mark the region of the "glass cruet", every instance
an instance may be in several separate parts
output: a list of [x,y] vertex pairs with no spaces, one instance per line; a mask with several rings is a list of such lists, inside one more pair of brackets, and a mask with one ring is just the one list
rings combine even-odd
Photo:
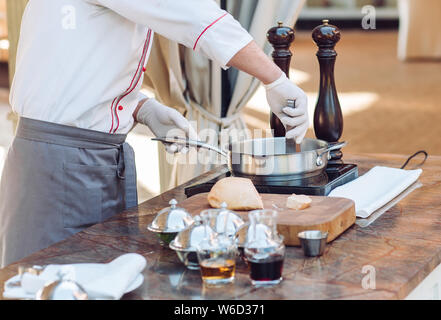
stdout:
[[200,215],[206,230],[215,230],[215,232],[206,232],[204,240],[200,242],[197,248],[198,258],[202,277],[204,284],[216,285],[234,282],[236,264],[235,260],[236,256],[236,248],[233,236],[230,235],[231,231],[229,228],[232,215],[228,214],[222,209],[206,209]]
[[283,237],[277,231],[277,213],[275,210],[265,209],[263,210],[255,210],[249,213],[250,226],[248,229],[244,252],[245,258],[249,266],[251,281],[253,285],[267,285],[278,284],[282,279],[282,273],[285,254],[285,247],[283,241]]

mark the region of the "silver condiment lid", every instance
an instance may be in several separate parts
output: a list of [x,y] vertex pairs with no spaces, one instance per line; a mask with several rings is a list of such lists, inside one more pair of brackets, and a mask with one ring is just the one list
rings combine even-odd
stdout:
[[195,222],[191,226],[184,230],[178,233],[174,240],[169,245],[171,249],[179,251],[197,251],[197,247],[201,241],[211,236],[215,233],[210,226],[203,225],[200,217],[197,216],[194,218]]
[[194,223],[194,219],[185,209],[177,207],[178,202],[173,198],[169,203],[170,207],[165,208],[160,211],[152,222],[147,228],[149,230],[153,232],[162,233],[176,233],[181,231],[187,228]]
[[228,236],[234,236],[239,228],[245,224],[243,220],[239,215],[232,211],[227,209],[228,206],[227,203],[223,202],[220,209],[212,209],[218,211],[217,217],[215,221],[215,225],[210,226],[218,233],[222,233]]

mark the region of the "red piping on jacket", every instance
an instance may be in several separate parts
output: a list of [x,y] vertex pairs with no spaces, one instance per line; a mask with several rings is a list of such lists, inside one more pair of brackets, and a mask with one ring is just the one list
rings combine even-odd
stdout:
[[227,13],[224,14],[220,17],[214,21],[202,31],[202,32],[198,37],[194,45],[193,50],[195,50],[200,39],[205,32],[215,24],[223,18],[229,14]]
[[[144,46],[143,51],[143,53],[140,60],[136,71],[128,88],[125,92],[120,98],[116,97],[113,101],[111,107],[112,121],[112,125],[110,131],[109,129],[109,133],[115,133],[116,131],[119,127],[119,119],[118,115],[117,110],[118,105],[122,99],[123,99],[133,91],[136,87],[141,77],[140,73],[134,87],[132,88],[135,79],[139,72],[141,65],[146,62],[145,61],[148,50],[150,46],[151,36],[152,32],[153,31],[149,30],[147,36]],[[117,119],[117,123],[118,123],[115,129],[113,131],[114,121],[114,112]],[[116,99],[118,101],[115,103]]]
[[113,106],[114,104],[117,99],[117,97],[112,101],[111,108],[112,123],[111,130],[110,128],[109,132],[110,134],[113,128],[114,118]]

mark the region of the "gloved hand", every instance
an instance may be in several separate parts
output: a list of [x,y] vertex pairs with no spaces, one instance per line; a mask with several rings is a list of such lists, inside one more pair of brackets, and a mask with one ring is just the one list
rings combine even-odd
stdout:
[[[285,73],[282,73],[282,76],[277,80],[272,83],[265,85],[267,100],[273,113],[281,120],[287,130],[286,137],[288,139],[295,139],[296,143],[300,144],[302,141],[306,133],[309,126],[309,121],[307,103],[307,97],[303,90],[302,90],[286,77]],[[288,99],[295,100],[295,108],[286,107]]]
[[[182,137],[184,136],[192,140],[198,140],[198,135],[187,119],[176,110],[159,103],[155,98],[150,98],[141,106],[136,115],[137,122],[147,125],[156,137],[173,137],[177,136]],[[166,152],[173,153],[179,152],[186,153],[189,148],[176,144],[172,144],[170,145],[166,145]]]

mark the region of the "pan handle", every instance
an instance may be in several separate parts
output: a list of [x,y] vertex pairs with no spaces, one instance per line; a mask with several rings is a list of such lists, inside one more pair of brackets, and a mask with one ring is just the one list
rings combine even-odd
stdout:
[[[340,149],[348,144],[346,143],[348,142],[344,141],[342,142],[333,144],[329,144],[327,148],[319,154],[317,151],[317,155],[316,164],[318,166],[324,165],[323,164],[322,156],[327,153],[331,151]],[[327,156],[329,157],[329,155]],[[329,160],[329,158],[327,159]]]
[[212,151],[213,151],[223,156],[228,158],[228,154],[216,147],[209,144],[207,144],[201,141],[186,139],[188,138],[178,137],[158,137],[154,138],[151,138],[152,141],[159,141],[166,144],[178,144],[183,145],[187,147],[194,147],[206,149]]

